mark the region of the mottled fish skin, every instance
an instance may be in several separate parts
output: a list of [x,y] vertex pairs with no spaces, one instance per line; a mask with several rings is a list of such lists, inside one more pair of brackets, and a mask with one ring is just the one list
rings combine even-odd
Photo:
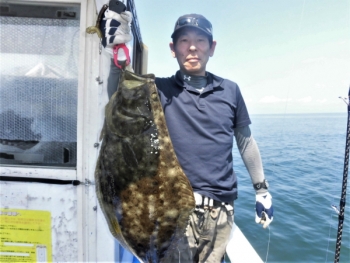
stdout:
[[111,232],[125,248],[129,250],[143,262],[167,262],[167,257],[173,253],[178,240],[184,236],[190,213],[194,210],[195,204],[192,188],[186,176],[180,167],[169,136],[162,107],[159,98],[153,75],[141,76],[125,71],[122,75],[117,92],[111,98],[105,109],[105,123],[102,136],[103,140],[95,171],[96,191],[99,202],[103,211]]

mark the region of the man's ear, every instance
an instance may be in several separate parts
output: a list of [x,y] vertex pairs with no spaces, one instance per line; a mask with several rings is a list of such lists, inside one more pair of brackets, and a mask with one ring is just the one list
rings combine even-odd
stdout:
[[212,43],[212,45],[210,49],[210,56],[211,58],[214,54],[215,48],[217,44],[218,43],[214,40]]
[[174,59],[175,58],[176,58],[175,48],[174,47],[174,43],[172,42],[170,42],[169,45],[171,52],[171,53]]

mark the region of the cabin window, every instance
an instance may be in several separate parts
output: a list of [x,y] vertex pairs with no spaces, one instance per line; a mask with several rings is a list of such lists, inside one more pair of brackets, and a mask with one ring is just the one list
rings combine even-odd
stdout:
[[67,4],[62,5],[53,3],[35,3],[21,2],[15,3],[11,2],[0,3],[0,38],[0,143],[0,165],[76,167],[77,157],[77,99],[78,77],[79,31],[80,6]]

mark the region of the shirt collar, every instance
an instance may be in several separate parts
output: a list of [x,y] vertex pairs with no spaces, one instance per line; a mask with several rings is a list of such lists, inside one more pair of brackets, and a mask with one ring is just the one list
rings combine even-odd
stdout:
[[[206,71],[208,80],[207,82],[206,91],[209,91],[214,89],[215,88],[219,87],[222,83],[224,79],[213,74],[209,72],[207,72]],[[175,81],[178,85],[187,89],[195,90],[194,88],[189,85],[181,78],[181,74],[180,70],[178,70],[175,75]]]

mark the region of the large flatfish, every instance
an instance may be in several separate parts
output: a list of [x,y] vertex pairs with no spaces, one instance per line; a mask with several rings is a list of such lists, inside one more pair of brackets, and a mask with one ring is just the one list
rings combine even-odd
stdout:
[[167,257],[173,253],[179,239],[183,237],[188,222],[189,216],[195,206],[193,191],[188,179],[182,170],[175,154],[167,128],[165,119],[154,80],[154,75],[140,76],[125,70],[121,76],[118,89],[112,96],[105,109],[105,124],[101,135],[103,139],[95,171],[96,191],[100,206],[103,211],[110,230],[116,239],[143,262],[167,262]]

